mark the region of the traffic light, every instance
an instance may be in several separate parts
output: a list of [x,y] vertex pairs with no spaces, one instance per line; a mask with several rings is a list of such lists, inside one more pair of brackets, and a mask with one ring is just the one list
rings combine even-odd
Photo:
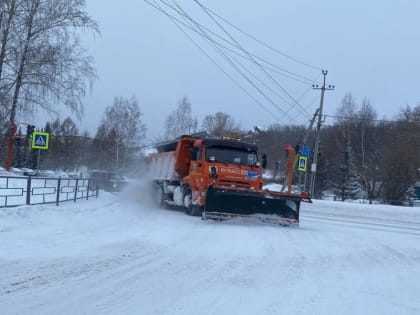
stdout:
[[35,126],[31,125],[28,125],[27,128],[27,137],[28,139],[32,139],[34,130],[35,130]]

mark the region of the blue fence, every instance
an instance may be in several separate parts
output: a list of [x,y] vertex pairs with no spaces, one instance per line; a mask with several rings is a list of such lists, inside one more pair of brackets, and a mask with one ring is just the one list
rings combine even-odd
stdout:
[[93,185],[92,179],[80,178],[66,178],[28,177],[20,177],[0,176],[0,208],[5,207],[11,207],[23,205],[49,204],[54,203],[58,206],[60,202],[69,201],[75,201],[81,199],[87,199],[98,196],[98,187]]

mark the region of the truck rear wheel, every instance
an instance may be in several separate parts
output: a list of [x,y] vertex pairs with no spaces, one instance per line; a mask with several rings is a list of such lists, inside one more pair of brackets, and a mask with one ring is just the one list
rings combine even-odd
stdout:
[[165,197],[164,199],[163,187],[159,186],[161,185],[156,185],[154,189],[154,200],[157,206],[161,207],[164,205]]

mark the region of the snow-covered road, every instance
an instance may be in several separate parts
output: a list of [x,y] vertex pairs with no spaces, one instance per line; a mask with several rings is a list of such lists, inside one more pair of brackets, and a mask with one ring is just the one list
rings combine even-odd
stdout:
[[179,211],[158,209],[151,204],[146,196],[139,194],[142,188],[133,186],[120,195],[102,194],[99,199],[62,204],[59,208],[52,205],[0,209],[0,314],[267,314],[420,314],[420,208],[411,208],[362,205],[323,201],[302,205],[301,225],[297,228],[275,226],[258,222],[236,221],[215,222],[187,216]]

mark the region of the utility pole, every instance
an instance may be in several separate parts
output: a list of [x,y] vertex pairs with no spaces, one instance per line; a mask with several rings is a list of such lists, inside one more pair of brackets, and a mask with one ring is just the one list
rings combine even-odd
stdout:
[[317,167],[318,156],[319,148],[320,136],[320,132],[322,121],[324,96],[325,90],[334,90],[334,85],[329,85],[326,88],[326,76],[328,72],[327,70],[322,70],[323,78],[323,84],[320,88],[318,85],[313,85],[313,89],[321,90],[320,105],[318,111],[318,118],[316,136],[314,152],[313,162],[311,166],[311,170],[312,176],[311,174],[310,190],[310,194],[313,198],[314,194],[315,182]]
[[[310,132],[311,131],[316,118],[319,110],[319,107],[315,112],[314,116],[313,117],[310,122],[310,124],[306,132],[305,133],[301,142],[304,145],[306,145]],[[294,173],[294,169],[297,164],[299,156],[299,154],[296,154],[294,159],[293,166],[293,171]],[[289,180],[288,177],[285,180],[283,185],[281,191],[284,191],[288,185],[287,184]],[[306,171],[305,173],[305,189],[306,187]]]

